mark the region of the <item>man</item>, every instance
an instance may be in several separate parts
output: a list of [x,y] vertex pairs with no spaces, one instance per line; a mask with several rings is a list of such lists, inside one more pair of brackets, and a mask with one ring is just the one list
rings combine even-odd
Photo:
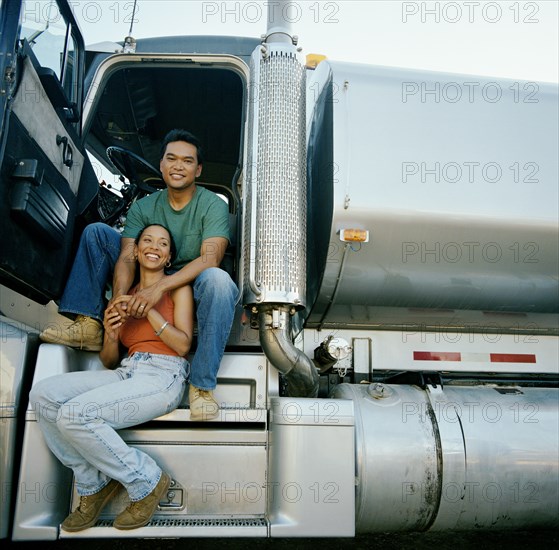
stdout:
[[210,191],[195,185],[195,178],[201,175],[203,160],[200,144],[196,137],[183,130],[173,130],[163,139],[160,169],[167,188],[139,200],[131,206],[122,235],[105,224],[99,223],[88,225],[82,236],[74,264],[59,306],[60,312],[76,315],[76,320],[64,327],[50,326],[39,336],[44,342],[58,343],[93,351],[101,350],[105,284],[110,272],[114,268],[112,304],[119,296],[127,293],[133,283],[136,265],[133,256],[134,240],[143,227],[151,223],[160,223],[169,228],[177,244],[178,251],[171,267],[173,273],[155,284],[137,292],[123,311],[127,316],[144,317],[164,293],[187,284],[193,284],[198,328],[197,350],[192,361],[189,396],[191,419],[200,420],[215,418],[218,414],[218,406],[213,396],[218,370],[233,319],[237,288],[227,273],[219,268],[229,240],[229,215],[226,203]]

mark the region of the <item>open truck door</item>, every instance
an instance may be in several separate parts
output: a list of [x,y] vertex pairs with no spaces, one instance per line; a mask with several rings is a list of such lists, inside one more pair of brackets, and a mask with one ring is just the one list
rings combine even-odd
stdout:
[[3,53],[0,57],[0,76],[2,80],[0,96],[1,117],[0,168],[0,225],[3,242],[0,252],[0,283],[43,304],[61,295],[71,260],[72,246],[79,232],[75,231],[77,218],[85,212],[97,195],[98,183],[82,143],[81,132],[85,49],[83,39],[67,0],[2,0],[0,14],[0,39]]

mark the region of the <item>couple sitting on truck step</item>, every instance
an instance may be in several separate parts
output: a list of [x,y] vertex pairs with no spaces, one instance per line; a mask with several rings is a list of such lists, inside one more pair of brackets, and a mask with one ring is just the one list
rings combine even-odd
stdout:
[[[59,305],[59,312],[76,317],[63,326],[49,326],[39,336],[44,342],[57,343],[97,352],[102,346],[102,326],[105,285],[113,269],[113,293],[108,307],[114,306],[123,316],[143,319],[166,292],[191,284],[195,301],[198,332],[196,351],[192,360],[189,396],[190,413],[193,420],[207,420],[219,415],[218,405],[213,396],[218,370],[232,323],[238,290],[229,275],[219,267],[229,241],[229,215],[226,203],[211,191],[195,185],[195,178],[201,174],[203,159],[200,143],[196,137],[183,130],[172,130],[165,136],[161,150],[160,168],[166,189],[138,200],[130,207],[122,235],[106,224],[96,223],[87,226],[83,233],[72,269]],[[134,239],[142,228],[151,223],[158,223],[168,227],[177,245],[177,253],[169,270],[171,274],[138,291],[125,303],[119,302],[119,297],[127,294],[134,280],[136,262],[133,258]]]
[[[149,522],[172,481],[150,456],[126,444],[116,431],[145,422],[169,412],[178,406],[184,391],[190,365],[185,357],[191,346],[194,322],[194,301],[191,287],[187,285],[165,292],[145,317],[129,316],[126,312],[130,303],[141,291],[165,278],[164,269],[176,255],[174,243],[168,228],[153,223],[142,230],[135,241],[133,252],[139,266],[140,281],[128,294],[118,296],[104,312],[104,338],[100,358],[106,370],[71,372],[42,379],[33,388],[29,396],[48,446],[62,463],[73,470],[76,487],[80,498],[79,506],[62,522],[62,529],[71,532],[81,531],[94,525],[106,503],[113,497],[121,485],[127,489],[131,503],[114,519],[114,528],[126,530],[141,527]],[[122,344],[128,348],[128,356],[119,364]]]

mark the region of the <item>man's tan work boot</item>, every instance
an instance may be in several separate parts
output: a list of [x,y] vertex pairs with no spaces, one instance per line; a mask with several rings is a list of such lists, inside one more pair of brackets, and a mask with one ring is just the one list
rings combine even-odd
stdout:
[[61,325],[56,324],[51,324],[40,334],[40,338],[43,342],[61,344],[89,351],[101,351],[103,342],[103,331],[102,324],[95,319],[79,314],[75,321],[68,321]]
[[113,525],[116,529],[127,530],[134,529],[145,526],[151,519],[156,510],[159,503],[169,488],[171,480],[170,476],[166,473],[162,472],[160,479],[155,488],[145,497],[139,501],[131,502],[124,511],[119,514],[115,519]]
[[79,506],[65,519],[61,525],[62,529],[68,532],[74,532],[81,531],[93,526],[96,522],[104,507],[117,491],[120,485],[116,480],[112,480],[100,491],[90,496],[81,496]]
[[202,390],[190,384],[189,395],[190,419],[195,421],[202,420],[209,420],[215,418],[219,415],[219,407],[213,396],[213,392],[210,390]]

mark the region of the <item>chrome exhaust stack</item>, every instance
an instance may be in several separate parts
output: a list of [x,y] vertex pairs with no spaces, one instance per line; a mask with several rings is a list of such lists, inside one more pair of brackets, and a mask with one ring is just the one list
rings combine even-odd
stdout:
[[253,320],[258,323],[261,343],[267,357],[274,366],[286,376],[290,395],[294,397],[316,396],[318,389],[318,374],[312,361],[293,345],[292,315],[306,306],[306,227],[307,219],[305,67],[296,48],[296,38],[292,35],[288,16],[289,2],[273,3],[276,11],[268,19],[268,30],[261,45],[253,52],[250,67],[248,158],[246,189],[244,196],[244,232],[243,303],[253,314]]

